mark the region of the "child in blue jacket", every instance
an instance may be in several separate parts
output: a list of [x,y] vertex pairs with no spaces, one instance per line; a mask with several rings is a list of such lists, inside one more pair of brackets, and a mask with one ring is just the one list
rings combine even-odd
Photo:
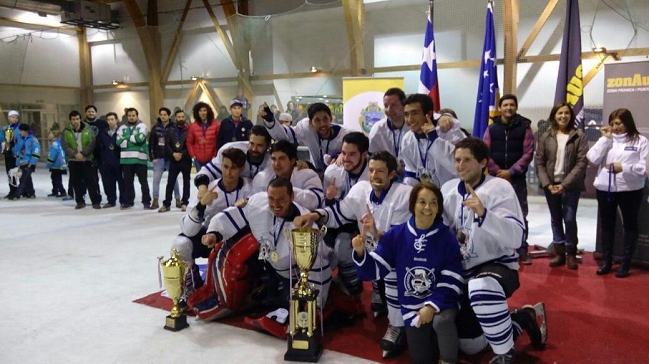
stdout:
[[16,166],[20,168],[22,174],[16,195],[12,196],[11,200],[15,200],[23,196],[27,198],[35,198],[35,191],[34,189],[31,175],[34,171],[40,157],[41,151],[40,143],[38,141],[31,132],[29,125],[25,124],[20,124],[19,129],[20,136],[18,138],[15,150],[16,152]]
[[47,196],[50,197],[66,197],[66,191],[63,186],[62,179],[63,174],[67,174],[67,165],[65,159],[65,154],[61,146],[60,131],[57,123],[49,130],[48,138],[51,142],[47,161],[44,167],[48,168],[51,174],[52,188],[52,193]]

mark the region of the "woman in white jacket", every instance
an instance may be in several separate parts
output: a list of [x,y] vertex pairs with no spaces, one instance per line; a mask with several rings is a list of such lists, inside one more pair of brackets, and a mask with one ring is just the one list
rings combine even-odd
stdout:
[[637,129],[630,110],[622,108],[613,111],[609,117],[609,125],[601,128],[602,136],[588,152],[587,157],[590,162],[599,165],[599,169],[593,185],[597,191],[599,225],[602,231],[603,255],[603,264],[597,271],[598,276],[611,272],[617,206],[619,206],[622,214],[624,233],[623,239],[624,245],[624,257],[615,277],[622,278],[628,276],[632,257],[634,253],[638,237],[638,220],[645,182],[646,158],[649,150],[647,138],[641,135]]

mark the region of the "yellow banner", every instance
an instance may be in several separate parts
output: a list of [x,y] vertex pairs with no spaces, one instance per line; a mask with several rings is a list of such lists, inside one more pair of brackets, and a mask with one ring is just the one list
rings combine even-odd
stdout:
[[379,78],[367,77],[359,78],[343,78],[343,101],[344,105],[343,118],[343,124],[347,129],[369,133],[373,124],[385,117],[383,105],[383,95],[388,89],[393,87],[404,88],[404,82],[402,77]]

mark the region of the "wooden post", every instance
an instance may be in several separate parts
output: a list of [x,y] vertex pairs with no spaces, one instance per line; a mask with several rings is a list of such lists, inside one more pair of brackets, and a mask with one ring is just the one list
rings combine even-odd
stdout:
[[162,71],[162,82],[165,83],[168,81],[172,66],[176,58],[180,44],[181,44],[183,33],[183,26],[187,16],[192,0],[187,0],[185,7],[181,16],[173,42],[165,63],[164,67]]
[[504,0],[503,12],[504,24],[505,28],[504,35],[504,61],[505,59],[503,94],[515,94],[517,85],[517,51],[518,47],[517,43],[518,23],[519,21],[518,0]]
[[80,103],[81,108],[94,103],[93,80],[91,56],[91,50],[87,40],[87,35],[85,27],[77,27],[77,35],[79,48],[80,92]]
[[351,66],[351,72],[352,76],[360,76],[365,73],[364,46],[364,6],[362,0],[343,0],[342,2],[344,11],[348,37],[348,44]]

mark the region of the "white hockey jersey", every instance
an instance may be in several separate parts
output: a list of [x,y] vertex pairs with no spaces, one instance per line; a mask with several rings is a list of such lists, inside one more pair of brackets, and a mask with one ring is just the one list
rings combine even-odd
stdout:
[[454,119],[454,126],[446,133],[441,133],[438,127],[427,135],[427,138],[420,138],[410,130],[405,136],[402,145],[401,157],[405,164],[405,176],[404,183],[413,186],[423,178],[426,178],[437,186],[441,186],[448,181],[457,177],[457,174],[454,162],[454,156],[455,144],[466,137],[459,127],[459,122]]
[[195,177],[202,175],[207,176],[210,182],[222,176],[221,168],[223,159],[222,152],[230,148],[234,148],[242,150],[246,154],[247,158],[244,170],[241,175],[241,177],[252,179],[259,173],[267,169],[271,168],[270,158],[270,154],[266,153],[262,162],[258,165],[252,164],[248,156],[249,142],[245,141],[240,141],[236,142],[230,142],[223,145],[219,151],[216,157],[202,167]]
[[342,138],[351,131],[338,124],[330,124],[333,131],[332,136],[328,139],[322,139],[319,135],[316,130],[312,128],[308,118],[304,118],[294,126],[289,127],[276,122],[270,123],[264,120],[264,124],[272,138],[276,140],[286,140],[292,143],[302,142],[306,145],[310,153],[310,158],[317,171],[325,171],[327,164],[325,161],[325,156],[331,157],[340,153],[342,149]]
[[358,223],[359,231],[363,228],[358,220],[365,214],[368,206],[374,217],[376,228],[380,231],[386,232],[392,226],[406,222],[411,215],[409,211],[409,198],[412,187],[398,183],[392,183],[389,189],[380,196],[375,196],[369,181],[360,181],[354,185],[344,199],[332,206],[322,209],[315,210],[325,217],[325,222],[328,227],[337,228],[345,224],[354,222]]
[[[320,178],[316,172],[310,169],[304,169],[298,170],[296,166],[291,175],[290,181],[293,187],[294,197],[294,201],[300,205],[310,210],[313,210],[322,206],[324,202],[324,195]],[[260,192],[266,192],[268,185],[276,176],[275,171],[271,168],[258,174],[253,181],[252,194]]]
[[406,123],[399,129],[395,128],[389,119],[382,119],[373,125],[369,135],[369,152],[373,154],[382,151],[388,151],[399,160],[401,160],[400,154],[402,142],[405,135],[410,129]]
[[[268,205],[268,196],[266,191],[252,195],[244,208],[230,207],[219,213],[212,219],[207,230],[208,233],[220,233],[225,241],[240,231],[244,226],[249,225],[252,233],[260,245],[260,259],[265,260],[284,278],[292,279],[295,286],[299,274],[299,270],[292,255],[291,245],[287,237],[295,226],[291,220],[285,220],[274,215]],[[330,249],[326,246],[321,237],[318,247],[318,255],[312,268],[309,273],[309,281],[320,291],[318,307],[320,302],[326,302],[331,276],[331,268],[329,262]],[[305,214],[310,211],[294,202],[293,204],[298,214]],[[315,222],[312,227],[317,229]]]
[[477,186],[472,187],[486,209],[486,213],[480,218],[462,204],[470,195],[465,188],[465,184],[458,179],[454,179],[444,184],[441,190],[444,200],[444,222],[457,236],[463,258],[463,277],[468,278],[473,277],[475,268],[488,262],[500,263],[516,271],[519,267],[517,250],[523,242],[525,229],[524,218],[514,190],[510,183],[503,179],[486,175]]
[[345,170],[343,166],[337,166],[335,163],[328,166],[325,171],[322,185],[325,192],[325,199],[327,189],[335,179],[335,185],[338,189],[338,193],[334,200],[339,201],[343,199],[355,184],[361,181],[369,181],[368,163],[366,160],[362,170],[358,176],[352,176]]
[[202,226],[207,227],[212,217],[225,209],[234,205],[239,199],[248,198],[252,195],[252,183],[250,179],[240,177],[239,183],[235,190],[231,192],[226,192],[221,178],[211,182],[208,186],[208,190],[216,191],[218,195],[216,199],[209,204],[203,212],[199,211],[196,207],[199,201],[197,197],[193,197],[190,201],[186,214],[181,219],[181,232],[188,237],[192,237],[199,233]]

